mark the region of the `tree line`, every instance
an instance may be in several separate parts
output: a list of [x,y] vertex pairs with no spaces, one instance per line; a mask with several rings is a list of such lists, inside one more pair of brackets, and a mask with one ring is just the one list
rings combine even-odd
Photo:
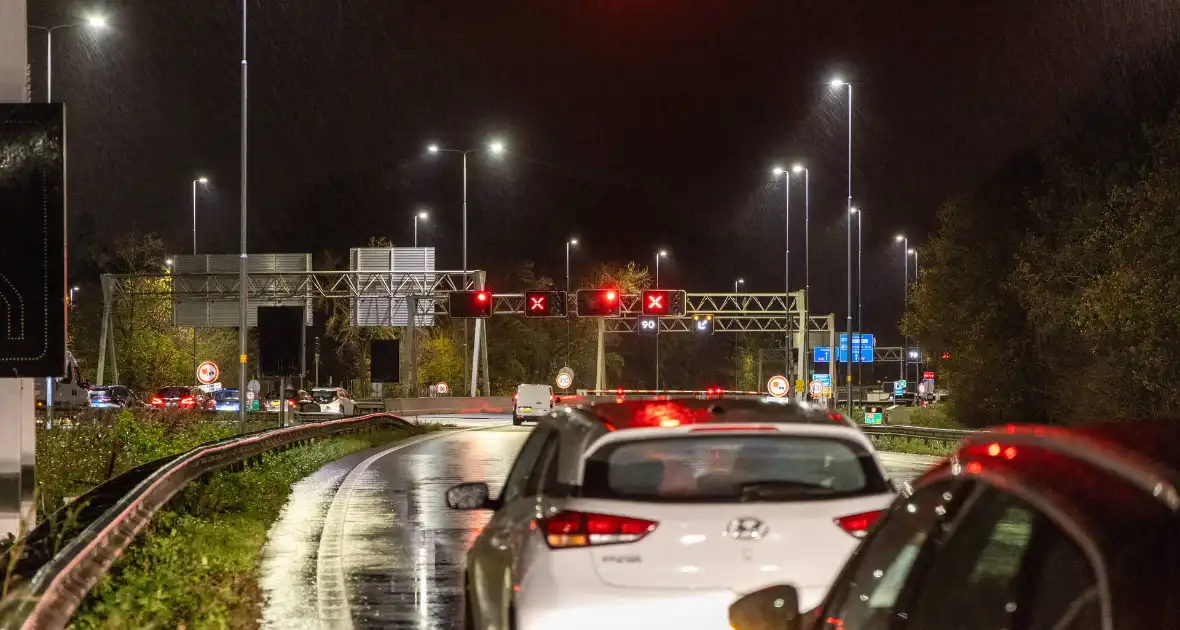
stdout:
[[1013,422],[1073,423],[1096,419],[1122,419],[1174,415],[1180,408],[1180,222],[1180,112],[1175,112],[1109,144],[1102,153],[1063,149],[1019,156],[973,191],[948,200],[939,210],[937,230],[921,250],[922,269],[901,327],[920,341],[937,366],[940,379],[952,388],[952,410],[957,419],[973,426]]

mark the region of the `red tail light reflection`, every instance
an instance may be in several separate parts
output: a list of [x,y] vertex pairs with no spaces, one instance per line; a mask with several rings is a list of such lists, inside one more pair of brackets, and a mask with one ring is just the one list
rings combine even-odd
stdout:
[[835,519],[835,523],[851,535],[857,538],[863,538],[867,533],[869,529],[880,517],[884,512],[880,510],[839,517]]

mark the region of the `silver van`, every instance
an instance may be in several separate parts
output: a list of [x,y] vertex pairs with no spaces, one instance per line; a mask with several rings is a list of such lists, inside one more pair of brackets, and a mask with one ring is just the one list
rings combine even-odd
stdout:
[[522,384],[518,386],[514,396],[513,415],[513,424],[518,426],[522,424],[526,418],[533,418],[547,415],[552,411],[554,404],[554,396],[550,385]]

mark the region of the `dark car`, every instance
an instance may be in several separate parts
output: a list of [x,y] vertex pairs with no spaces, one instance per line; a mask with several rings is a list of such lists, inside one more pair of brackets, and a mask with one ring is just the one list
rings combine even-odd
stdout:
[[[288,411],[300,411],[306,403],[314,403],[309,393],[303,390],[288,387],[285,391],[285,397],[288,402]],[[278,412],[280,408],[281,397],[277,389],[268,393],[264,399],[264,411],[269,412]],[[315,405],[316,409],[318,412],[318,405]]]
[[235,389],[223,389],[212,392],[212,397],[215,411],[232,412],[236,412],[240,410],[240,397],[239,390]]
[[212,409],[213,401],[208,394],[192,386],[172,386],[162,388],[156,391],[149,402],[152,407],[159,409],[169,408],[205,410]]
[[977,630],[1108,630],[1180,627],[1180,424],[1132,423],[1068,431],[1044,427],[1011,427],[970,437],[953,456],[924,475],[894,503],[847,564],[818,609],[801,615],[795,606],[797,591],[790,585],[773,586],[741,598],[730,607],[730,625],[736,630],[862,630],[891,628]]
[[125,386],[113,385],[92,387],[89,391],[89,407],[94,408],[112,408],[119,409],[136,408],[142,405],[135,393]]

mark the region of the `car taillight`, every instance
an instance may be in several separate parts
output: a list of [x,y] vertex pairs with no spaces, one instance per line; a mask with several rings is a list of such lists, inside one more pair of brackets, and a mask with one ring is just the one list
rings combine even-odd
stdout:
[[288,408],[293,407],[295,406],[296,402],[295,400],[289,399],[288,401],[287,399],[287,404]]
[[514,401],[518,400],[519,396],[519,394],[518,393],[514,393],[513,398]]
[[582,547],[637,542],[656,528],[657,522],[631,517],[571,511],[561,511],[541,521],[546,537],[546,542],[550,548],[561,548]]
[[151,400],[151,404],[155,406],[161,406],[163,405],[163,401],[161,398],[157,397],[153,397]]
[[179,401],[181,406],[192,406],[196,400],[192,396],[186,396]]
[[857,538],[863,538],[871,527],[880,517],[884,512],[880,510],[867,512],[845,516],[835,519],[835,523],[848,533]]

